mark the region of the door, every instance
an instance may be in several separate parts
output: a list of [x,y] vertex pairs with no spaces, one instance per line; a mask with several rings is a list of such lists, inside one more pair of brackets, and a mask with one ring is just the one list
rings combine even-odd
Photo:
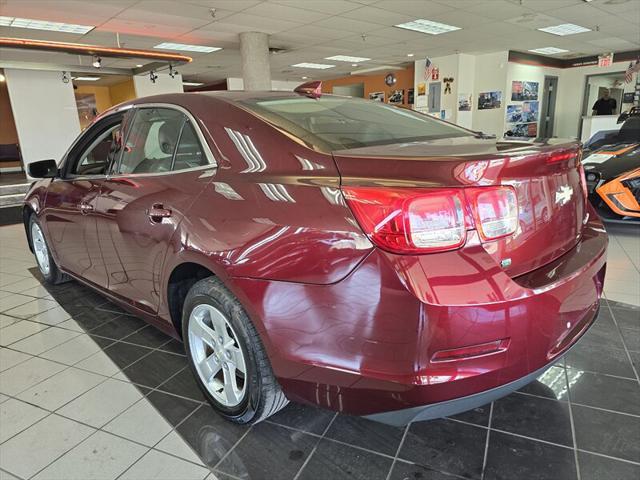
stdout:
[[430,83],[429,86],[428,103],[429,113],[439,113],[441,110],[441,85],[440,81],[435,83]]
[[160,292],[160,276],[168,244],[177,227],[202,189],[212,178],[206,167],[213,168],[211,156],[202,148],[203,138],[184,111],[167,107],[139,107],[136,111],[130,126],[121,159],[113,168],[111,174],[104,180],[97,204],[98,219],[97,228],[100,245],[105,262],[109,290],[132,305],[151,314],[157,312]]
[[550,138],[553,136],[555,115],[555,108],[557,92],[558,78],[551,76],[545,76],[542,98],[542,104],[540,122],[540,131],[538,137],[543,138]]
[[95,209],[101,186],[101,181],[105,178],[107,166],[119,153],[120,146],[122,114],[114,114],[90,128],[75,144],[65,158],[60,179],[55,177],[48,189],[44,213],[48,239],[55,254],[58,263],[62,268],[99,286],[106,287],[106,272],[97,237]]

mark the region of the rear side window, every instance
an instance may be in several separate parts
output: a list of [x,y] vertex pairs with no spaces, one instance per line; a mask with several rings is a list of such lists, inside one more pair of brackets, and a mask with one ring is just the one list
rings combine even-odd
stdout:
[[115,173],[123,174],[160,173],[179,170],[207,165],[208,161],[205,155],[195,132],[186,115],[179,111],[168,108],[140,108],[136,113],[130,128],[120,163]]
[[381,103],[359,99],[326,96],[316,99],[301,96],[295,97],[251,99],[240,103],[267,120],[302,140],[329,150],[338,150],[386,144],[428,140],[472,135],[469,131],[413,111],[390,106]]

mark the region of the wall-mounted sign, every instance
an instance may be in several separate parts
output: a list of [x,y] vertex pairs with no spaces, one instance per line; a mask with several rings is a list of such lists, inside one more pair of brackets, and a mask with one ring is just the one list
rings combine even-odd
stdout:
[[613,58],[614,54],[611,53],[607,54],[598,56],[598,67],[607,67],[611,66],[613,62]]
[[432,71],[431,78],[431,80],[439,80],[439,68],[435,67],[434,67]]

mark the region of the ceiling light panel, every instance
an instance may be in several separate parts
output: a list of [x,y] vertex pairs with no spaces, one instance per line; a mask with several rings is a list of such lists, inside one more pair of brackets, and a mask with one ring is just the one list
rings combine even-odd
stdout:
[[460,30],[460,27],[450,25],[432,21],[423,19],[418,19],[413,21],[395,25],[395,27],[433,35],[436,35],[453,31]]
[[187,86],[200,86],[204,85],[204,83],[196,82],[189,82],[187,81],[182,83],[184,84],[182,85]]
[[337,61],[354,63],[358,63],[366,61],[371,60],[371,58],[364,57],[360,57],[341,55],[334,55],[336,56],[329,57],[325,57],[325,59],[330,60]]
[[0,16],[0,26],[40,30],[53,31],[66,33],[85,34],[95,28],[95,26],[72,24],[33,19],[14,17]]
[[300,63],[296,64],[290,66],[300,68],[317,69],[324,69],[333,68],[336,66],[335,65],[312,63],[302,62],[304,63]]
[[573,24],[568,23],[559,25],[540,28],[538,30],[548,33],[560,36],[570,35],[592,31],[588,28]]
[[532,49],[528,51],[531,52],[540,54],[549,55],[569,52],[567,50],[554,47],[543,47],[545,48]]
[[72,80],[77,81],[95,81],[100,80],[101,77],[82,76],[78,77],[73,77]]
[[209,53],[221,50],[223,48],[217,47],[206,46],[200,45],[194,45],[175,43],[165,42],[152,47],[158,49],[174,50],[185,51],[197,52],[202,53]]

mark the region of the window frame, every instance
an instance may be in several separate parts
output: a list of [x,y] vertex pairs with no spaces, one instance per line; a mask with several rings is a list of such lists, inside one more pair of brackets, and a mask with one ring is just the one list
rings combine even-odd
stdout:
[[[123,140],[125,147],[128,141],[131,128],[139,110],[146,109],[157,109],[161,108],[174,110],[180,112],[186,117],[182,124],[172,157],[171,168],[173,168],[175,161],[175,157],[182,135],[182,131],[186,123],[190,123],[196,134],[199,143],[208,164],[190,168],[178,170],[169,170],[164,172],[124,173],[118,172],[122,162],[123,155],[122,153],[107,174],[108,179],[114,178],[131,177],[146,177],[161,176],[217,168],[218,164],[194,116],[185,108],[175,104],[159,103],[145,103],[132,105],[132,115],[129,120],[127,129]],[[123,147],[122,152],[125,152]]]

